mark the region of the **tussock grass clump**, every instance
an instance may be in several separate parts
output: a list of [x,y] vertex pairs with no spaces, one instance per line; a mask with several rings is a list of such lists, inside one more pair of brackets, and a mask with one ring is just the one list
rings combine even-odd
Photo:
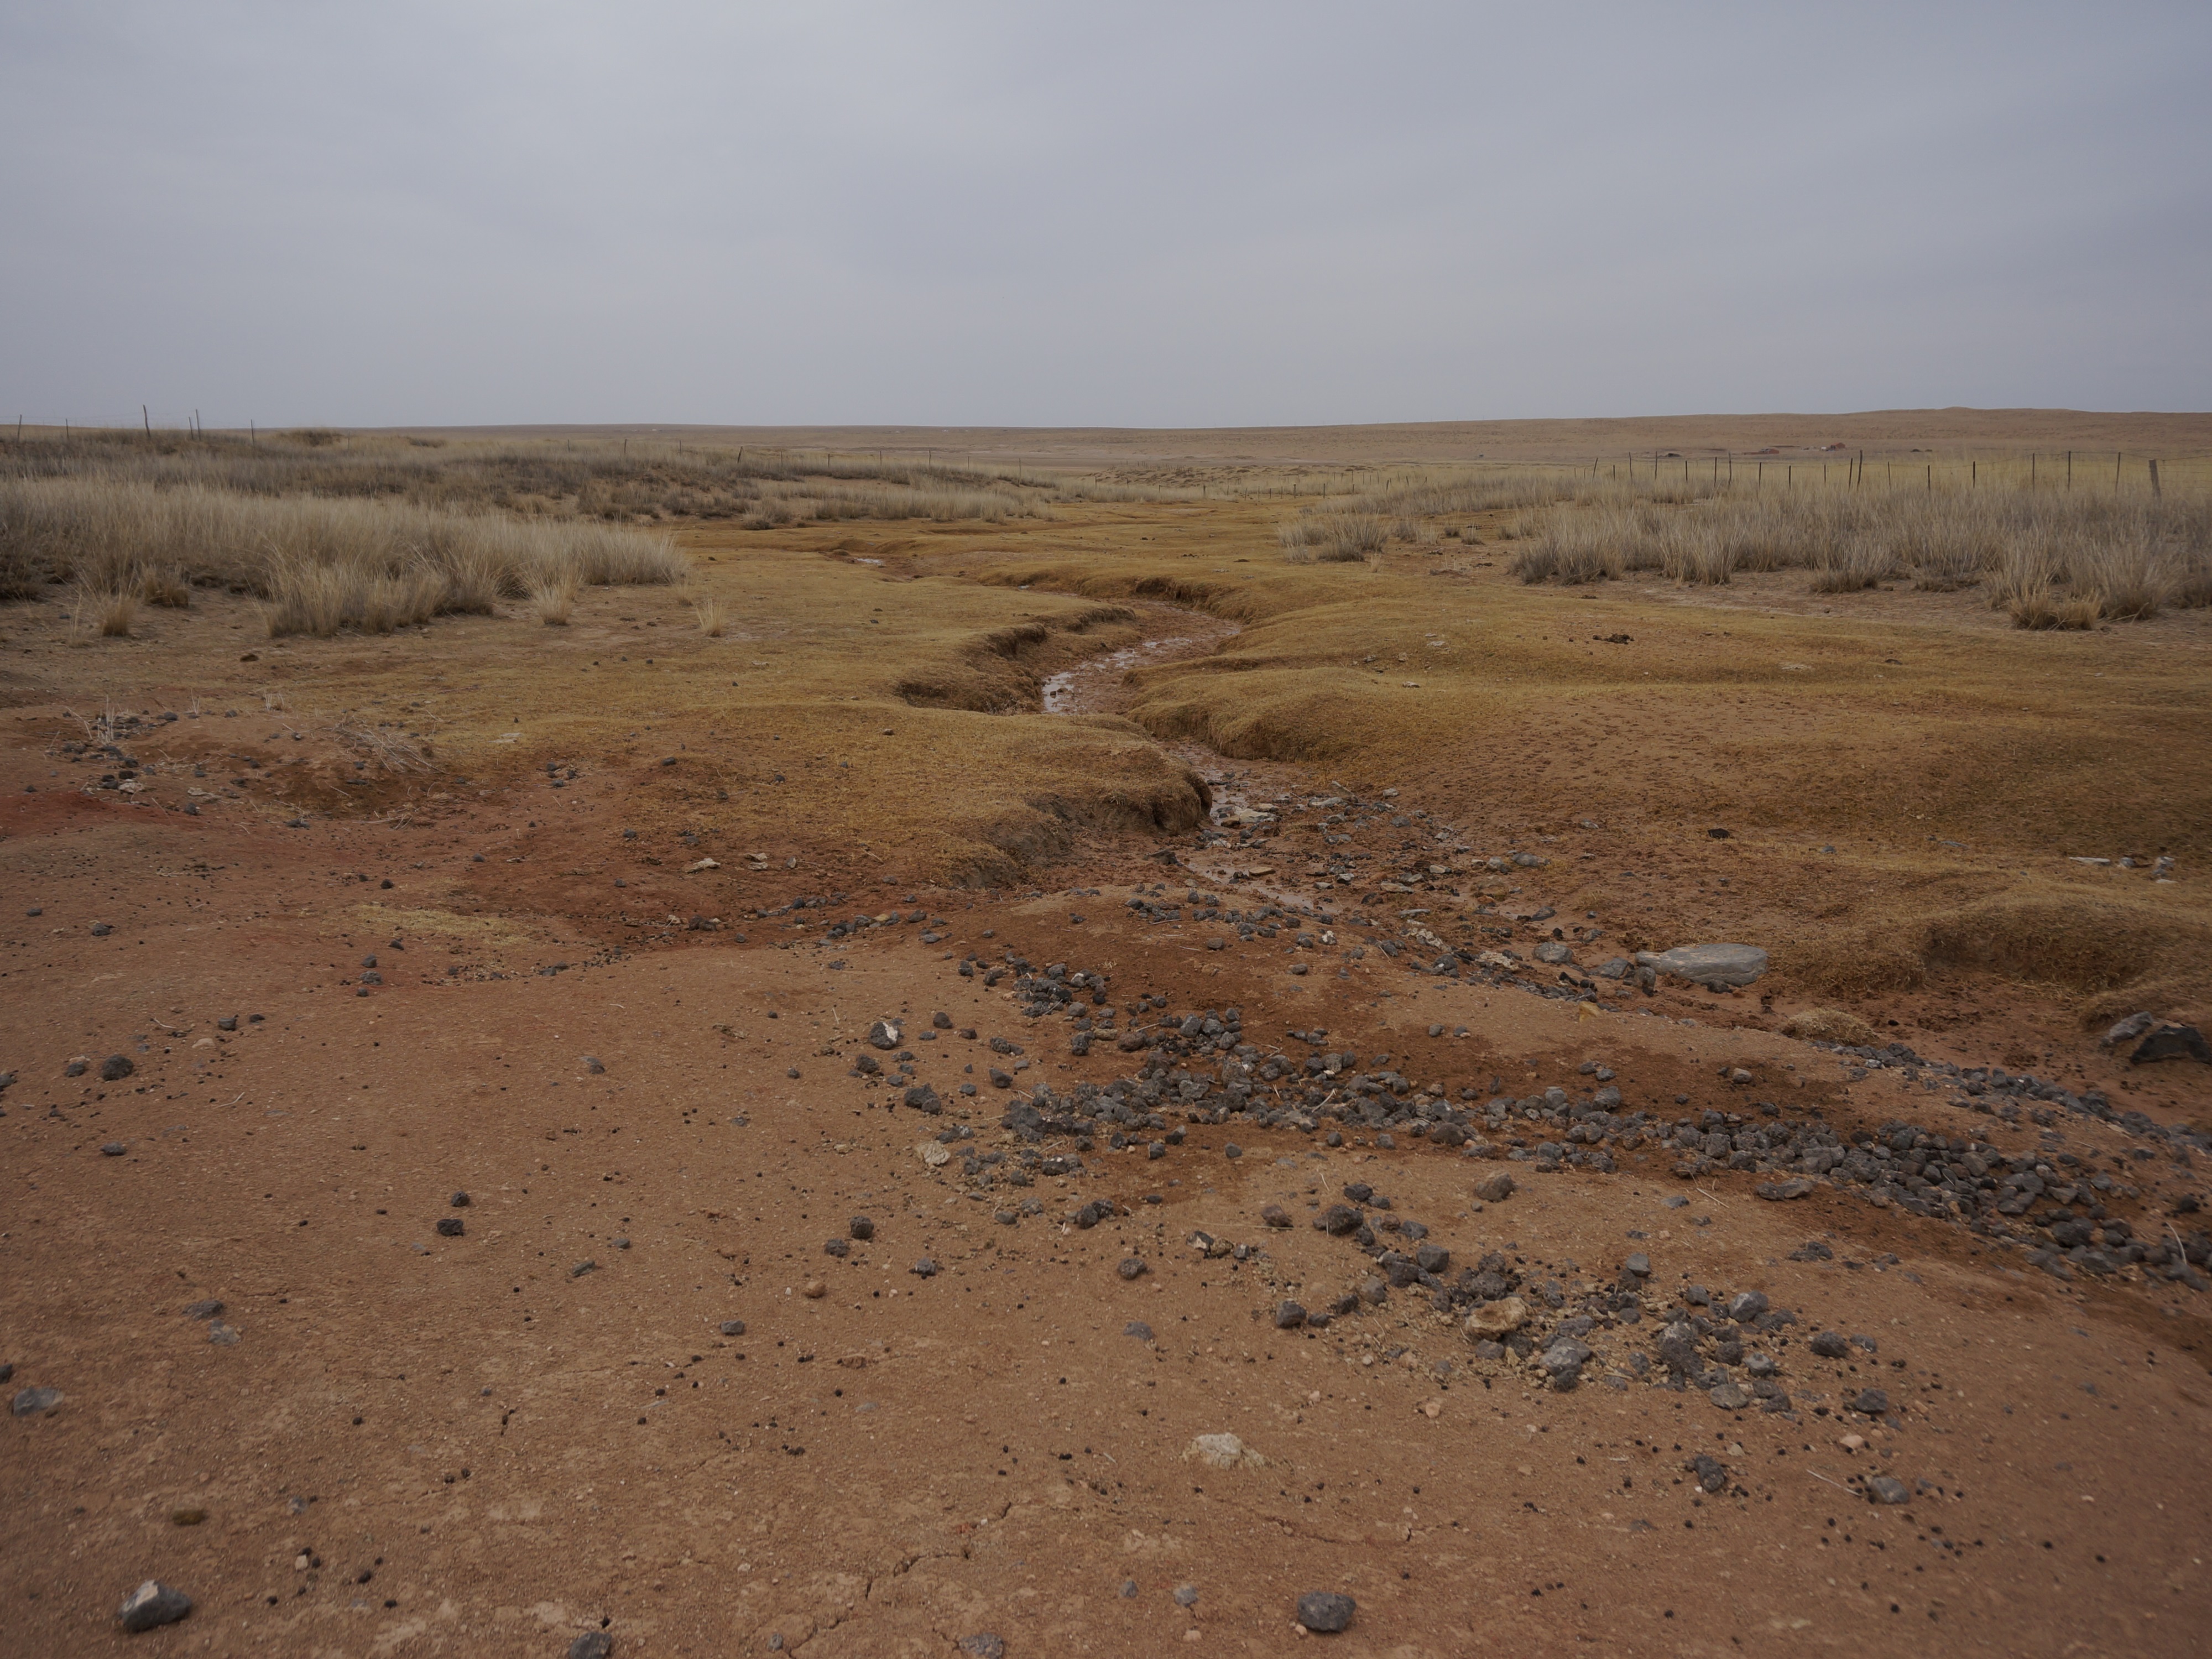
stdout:
[[1389,538],[1389,526],[1382,517],[1372,513],[1340,510],[1309,513],[1278,526],[1278,539],[1291,562],[1356,562],[1383,550]]
[[76,596],[73,610],[73,632],[94,634],[100,637],[130,637],[134,631],[140,599],[137,592],[127,586],[81,587]]
[[696,622],[701,634],[710,638],[720,638],[726,630],[729,621],[728,609],[720,599],[709,596],[700,596],[692,600],[692,608]]
[[577,582],[571,573],[561,572],[547,575],[532,586],[528,597],[531,611],[543,625],[564,627],[569,624],[579,590]]

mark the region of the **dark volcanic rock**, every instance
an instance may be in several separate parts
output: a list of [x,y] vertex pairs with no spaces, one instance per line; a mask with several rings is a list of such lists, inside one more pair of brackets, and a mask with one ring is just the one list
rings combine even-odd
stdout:
[[2203,1063],[2212,1064],[2212,1047],[2197,1027],[2168,1022],[2154,1028],[2130,1056],[2130,1064],[2142,1064],[2175,1059],[2192,1059]]

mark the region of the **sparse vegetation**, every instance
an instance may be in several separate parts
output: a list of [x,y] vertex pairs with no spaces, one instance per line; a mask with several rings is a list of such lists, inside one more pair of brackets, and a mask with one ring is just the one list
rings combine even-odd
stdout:
[[[2015,462],[1908,465],[1900,483],[1886,464],[1877,482],[1844,462],[1739,466],[1729,477],[1711,459],[1654,476],[1640,470],[1502,467],[1483,471],[1413,469],[1340,501],[1314,505],[1277,526],[1285,556],[1294,562],[1368,557],[1388,540],[1433,542],[1435,520],[1491,510],[1511,514],[1492,534],[1516,545],[1508,567],[1524,581],[1577,585],[1651,571],[1683,584],[1724,584],[1736,573],[1805,569],[1814,592],[1844,594],[1902,580],[1929,592],[1984,586],[1990,605],[2027,627],[2087,627],[2099,619],[2145,618],[2168,606],[2212,605],[2212,492],[2170,479],[2160,493],[2130,486],[2061,488]],[[1474,528],[1455,526],[1463,540],[1478,540]]]
[[580,521],[526,520],[485,511],[456,511],[383,501],[258,496],[198,483],[169,488],[103,477],[0,479],[0,560],[50,580],[75,580],[92,592],[185,604],[191,584],[227,587],[264,599],[271,635],[301,633],[326,637],[343,629],[383,633],[447,612],[488,613],[500,597],[520,598],[549,581],[649,585],[681,580],[690,566],[661,534]]
[[1905,579],[1924,591],[1951,591],[1986,582],[1990,604],[2027,627],[2087,626],[2071,617],[2144,618],[2171,605],[2203,605],[2212,594],[2212,509],[2204,499],[2131,501],[1990,488],[1975,494],[1875,489],[1727,494],[1662,512],[1657,503],[1561,505],[1514,556],[1510,568],[1526,582],[1584,583],[1653,569],[1680,583],[1726,583],[1738,570],[1807,569],[1812,592],[1844,594]]
[[0,443],[0,478],[98,478],[172,489],[192,486],[257,496],[360,497],[463,512],[494,508],[535,518],[593,520],[629,525],[678,519],[734,520],[757,529],[813,520],[1002,520],[1049,515],[1054,502],[1092,500],[1146,502],[1199,499],[1200,489],[1095,479],[1018,467],[992,467],[716,444],[599,438],[457,441],[314,429],[247,441],[232,435],[101,431]]

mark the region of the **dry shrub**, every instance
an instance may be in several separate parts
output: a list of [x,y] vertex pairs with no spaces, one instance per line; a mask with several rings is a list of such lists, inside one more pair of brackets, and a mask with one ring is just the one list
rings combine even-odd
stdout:
[[692,599],[692,609],[699,631],[707,637],[716,638],[722,636],[727,628],[729,618],[726,608],[720,599],[710,596],[702,596]]

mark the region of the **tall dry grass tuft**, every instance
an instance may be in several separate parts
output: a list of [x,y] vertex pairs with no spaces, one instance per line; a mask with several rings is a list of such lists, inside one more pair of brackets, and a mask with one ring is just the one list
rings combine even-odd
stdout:
[[2082,550],[2076,561],[2075,580],[2081,588],[2097,595],[2102,616],[2116,619],[2137,620],[2154,616],[2169,599],[2173,585],[2162,548],[2139,529],[2108,543]]
[[709,596],[699,596],[692,600],[692,609],[699,631],[707,637],[720,638],[726,633],[729,620],[728,611],[720,599]]
[[1626,538],[1613,513],[1554,516],[1516,550],[1507,568],[1526,584],[1553,580],[1568,586],[1620,577],[1624,572]]
[[130,637],[134,632],[140,598],[135,588],[128,586],[91,587],[81,586],[76,593],[72,618],[73,632],[92,634],[100,637]]
[[1335,510],[1311,512],[1278,526],[1278,538],[1291,562],[1356,562],[1383,550],[1389,538],[1389,524],[1377,514],[1364,512]]
[[572,572],[562,571],[546,575],[532,585],[526,597],[532,611],[544,626],[568,626],[580,589]]

